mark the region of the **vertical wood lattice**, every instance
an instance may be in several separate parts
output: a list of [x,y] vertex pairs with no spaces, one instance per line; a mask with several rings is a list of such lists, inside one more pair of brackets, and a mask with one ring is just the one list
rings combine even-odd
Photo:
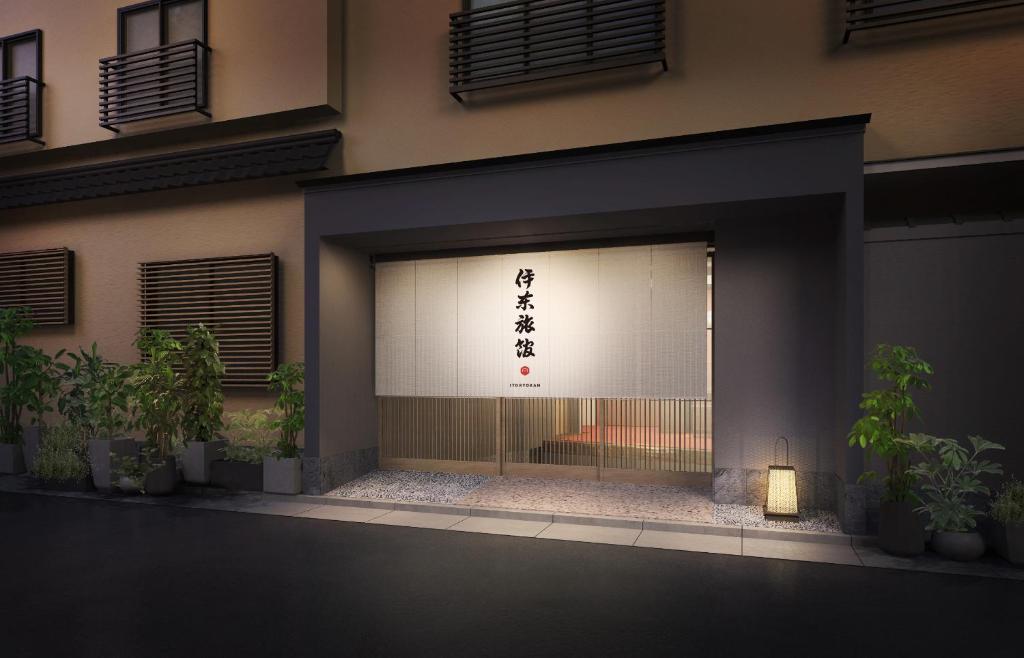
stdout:
[[223,386],[237,388],[265,388],[267,375],[277,367],[277,259],[274,253],[244,256],[141,263],[139,267],[141,326],[168,330],[175,338],[184,339],[188,326],[202,323],[211,328],[219,341],[221,358],[225,366]]
[[5,253],[0,254],[0,308],[27,307],[31,309],[31,317],[36,325],[67,325],[73,323],[73,252],[63,248]]
[[711,473],[712,461],[711,400],[698,399],[518,398],[378,397],[379,438],[382,458],[451,462],[485,462],[540,465],[686,473]]

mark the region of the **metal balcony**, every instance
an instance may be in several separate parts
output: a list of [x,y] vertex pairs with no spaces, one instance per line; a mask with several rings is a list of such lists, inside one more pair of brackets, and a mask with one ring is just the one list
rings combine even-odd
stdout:
[[1024,6],[1024,0],[846,0],[844,44],[847,43],[854,32],[920,22],[1013,7]]
[[449,92],[461,102],[460,93],[590,72],[659,62],[667,70],[665,54],[665,0],[519,0],[451,14],[449,45],[450,67]]
[[208,61],[210,49],[196,39],[101,59],[99,63],[99,126],[118,133],[117,125],[188,112],[197,112],[208,117],[207,102]]
[[42,133],[42,92],[44,84],[28,75],[6,80],[0,80],[0,144],[27,140],[44,145],[40,138]]

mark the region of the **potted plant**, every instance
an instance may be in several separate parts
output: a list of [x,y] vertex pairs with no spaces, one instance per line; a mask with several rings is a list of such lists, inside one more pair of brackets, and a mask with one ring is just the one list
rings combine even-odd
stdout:
[[304,364],[299,362],[282,365],[268,376],[269,389],[279,394],[275,406],[280,415],[273,424],[280,434],[273,454],[264,458],[264,491],[270,493],[297,494],[302,491],[300,453],[297,444],[298,433],[303,430],[305,409],[304,392],[301,387],[304,379]]
[[219,345],[213,333],[202,324],[188,327],[187,336],[181,351],[182,371],[180,379],[180,387],[182,403],[182,428],[185,447],[183,458],[183,469],[186,482],[197,484],[206,484],[210,482],[210,466],[213,461],[223,458],[226,441],[219,438],[217,433],[222,429],[223,395],[221,379],[225,369],[219,357]]
[[52,358],[37,350],[34,359],[34,366],[30,370],[28,376],[30,383],[25,407],[30,415],[30,424],[23,428],[23,447],[26,470],[34,473],[36,459],[40,449],[44,434],[46,413],[53,411],[52,401],[57,397],[60,389],[60,379],[56,360],[63,356],[65,350],[61,350]]
[[28,309],[19,307],[0,309],[0,473],[14,474],[24,472],[25,466],[23,443],[22,413],[27,406],[38,418],[46,408],[44,400],[48,376],[52,369],[52,360],[39,349],[17,342],[34,327]]
[[1011,563],[1019,566],[1024,565],[1024,483],[1013,478],[1004,484],[991,505],[990,516],[995,522],[991,529],[992,544],[997,553]]
[[999,464],[978,458],[983,453],[990,450],[1002,450],[1003,446],[976,436],[969,436],[970,451],[956,440],[914,433],[905,442],[923,456],[924,460],[912,466],[911,470],[915,476],[921,478],[925,501],[917,510],[927,512],[929,519],[927,529],[933,531],[931,546],[940,555],[954,560],[965,561],[976,559],[985,552],[984,538],[976,531],[976,518],[984,515],[971,504],[971,496],[989,496],[989,489],[979,480],[982,475],[1002,474],[1002,470]]
[[211,469],[211,483],[230,490],[255,491],[263,491],[263,460],[273,453],[275,420],[272,410],[245,410],[227,414],[225,432],[229,442],[225,449],[226,459],[213,462]]
[[94,484],[100,491],[111,491],[113,484],[113,460],[120,457],[137,457],[138,451],[135,440],[126,434],[134,426],[130,405],[130,369],[122,365],[105,361],[97,351],[97,346],[94,342],[89,351],[81,348],[78,353],[67,353],[71,363],[61,365],[64,383],[58,402],[59,410],[72,424],[82,428],[88,438],[88,454]]
[[43,488],[56,490],[87,491],[92,489],[92,481],[87,456],[86,440],[81,428],[69,423],[44,428],[44,440],[41,444],[35,465],[35,474],[41,479]]
[[139,427],[145,433],[146,441],[141,460],[136,460],[141,470],[139,488],[151,495],[165,495],[173,492],[177,483],[177,467],[172,448],[182,420],[182,404],[175,367],[179,365],[182,345],[165,330],[142,328],[136,338],[135,345],[142,355],[142,361],[134,366],[131,381]]
[[[892,554],[909,556],[922,553],[924,549],[924,526],[920,516],[913,510],[919,501],[913,489],[916,477],[910,468],[911,447],[906,441],[909,421],[920,416],[911,394],[914,390],[927,391],[930,386],[925,377],[932,373],[932,367],[918,356],[912,347],[879,344],[868,364],[879,380],[889,383],[887,387],[864,393],[860,405],[865,415],[855,423],[848,437],[850,446],[858,445],[865,450],[868,457],[875,455],[885,460],[887,468],[880,506],[879,531],[879,547]],[[877,474],[869,469],[859,477],[858,483],[875,478]]]

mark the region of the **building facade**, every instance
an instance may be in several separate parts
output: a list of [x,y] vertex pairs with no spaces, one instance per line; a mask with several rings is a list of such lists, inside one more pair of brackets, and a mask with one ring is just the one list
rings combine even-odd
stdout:
[[[1015,365],[1024,362],[1021,307],[1024,145],[1024,13],[1017,7],[964,13],[931,1],[890,8],[867,2],[780,3],[583,0],[373,2],[369,0],[166,0],[140,3],[0,0],[0,252],[71,251],[64,317],[37,329],[32,341],[49,351],[97,342],[108,358],[133,362],[132,339],[141,323],[175,327],[200,318],[219,326],[229,372],[228,408],[266,406],[258,377],[278,361],[306,361],[305,487],[320,492],[381,464],[645,481],[697,481],[713,486],[717,501],[761,504],[776,437],[788,438],[803,505],[838,509],[848,531],[872,526],[872,492],[856,483],[866,464],[844,441],[865,385],[864,356],[879,342],[912,344],[935,366],[934,389],[921,399],[925,430],[943,436],[976,433],[1005,444],[1008,471],[1024,473],[1024,439],[1012,413]],[[534,308],[519,308],[519,270],[538,276]],[[513,333],[521,315],[536,320],[539,332]],[[711,278],[694,288],[698,265]]]

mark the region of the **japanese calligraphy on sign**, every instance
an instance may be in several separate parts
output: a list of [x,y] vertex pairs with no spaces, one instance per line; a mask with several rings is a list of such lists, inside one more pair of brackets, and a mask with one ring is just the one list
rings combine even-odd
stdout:
[[515,321],[515,333],[524,336],[517,339],[515,346],[517,358],[522,358],[536,357],[535,348],[535,342],[527,336],[536,331],[535,318],[528,312],[536,308],[532,302],[533,293],[530,289],[535,279],[535,274],[533,268],[520,268],[515,280],[517,288],[525,291],[517,296],[516,309],[524,311],[520,313]]

